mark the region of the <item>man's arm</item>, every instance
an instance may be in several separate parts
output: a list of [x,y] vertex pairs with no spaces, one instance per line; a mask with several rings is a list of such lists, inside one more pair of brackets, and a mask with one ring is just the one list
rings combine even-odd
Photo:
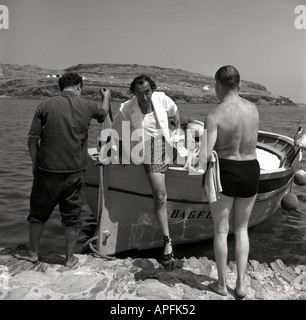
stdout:
[[42,124],[45,124],[46,120],[41,109],[41,105],[39,105],[36,110],[35,114],[32,121],[28,136],[28,148],[32,162],[32,170],[33,176],[36,166],[39,148],[39,144],[41,137],[42,128]]
[[180,129],[181,128],[181,124],[178,107],[177,106],[173,100],[165,94],[164,97],[164,101],[166,105],[166,109],[168,114],[168,118],[171,118],[171,124],[175,126],[176,129]]
[[[105,111],[104,116],[105,114],[105,119],[107,115],[108,114],[111,113],[110,100],[111,94],[110,90],[104,88],[101,90],[102,100],[102,104],[101,109]],[[110,114],[110,117],[112,121],[112,115]],[[103,121],[98,121],[101,122]]]
[[36,165],[38,152],[39,148],[39,143],[38,145],[39,140],[38,138],[30,137],[28,139],[28,148],[32,162],[32,172],[34,176],[34,173]]
[[[207,162],[209,162],[211,158],[212,152],[216,143],[217,139],[217,133],[218,131],[216,119],[213,113],[208,113],[205,119],[204,128],[204,130],[207,130],[207,142],[206,146],[207,156]],[[202,141],[201,146],[205,148],[205,145],[206,141]],[[203,139],[205,136],[205,134],[203,134]]]
[[180,129],[181,127],[181,123],[178,109],[177,109],[174,116],[173,115],[172,119],[175,125],[176,129]]

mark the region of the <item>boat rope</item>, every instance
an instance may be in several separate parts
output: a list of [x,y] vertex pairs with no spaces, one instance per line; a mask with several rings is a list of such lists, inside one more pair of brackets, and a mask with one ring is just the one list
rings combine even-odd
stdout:
[[[98,165],[100,166],[99,171],[99,186],[98,207],[98,217],[96,234],[98,233],[98,234],[88,240],[84,243],[83,248],[87,246],[88,246],[95,256],[102,258],[106,260],[115,260],[115,257],[110,257],[112,256],[105,255],[100,252],[99,251],[99,246],[100,248],[102,242],[101,237],[101,225],[103,206],[104,195],[103,180],[103,165],[99,163]],[[92,243],[96,242],[96,245]]]
[[114,257],[102,254],[98,251],[96,245],[92,244],[94,243],[92,242],[99,241],[100,236],[95,236],[87,240],[83,246],[84,247],[86,247],[88,245],[91,250],[96,257],[98,257],[102,258],[106,260],[115,260],[116,258]]
[[[102,258],[106,260],[114,260],[117,258],[103,254],[99,251],[102,245],[102,228],[101,230],[102,218],[103,208],[105,199],[104,198],[104,184],[103,177],[104,179],[103,169],[103,165],[98,159],[97,164],[99,167],[99,184],[98,207],[98,214],[96,235],[88,240],[87,240],[83,246],[84,247],[88,246],[95,256]],[[101,145],[100,142],[100,137],[101,131],[99,134],[98,132],[97,143],[97,151],[100,152]],[[112,116],[108,115],[106,121],[102,123],[101,130],[102,131],[105,127],[105,122],[110,121],[108,120],[112,121]],[[96,242],[96,245],[93,244],[93,242]]]

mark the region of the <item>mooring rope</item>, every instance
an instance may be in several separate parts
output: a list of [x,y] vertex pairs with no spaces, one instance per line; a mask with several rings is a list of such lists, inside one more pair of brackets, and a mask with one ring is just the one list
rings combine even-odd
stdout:
[[[88,245],[92,252],[98,257],[108,260],[115,260],[116,258],[101,253],[100,251],[100,247],[102,244],[102,238],[101,240],[102,234],[101,230],[102,217],[104,202],[104,184],[103,177],[104,179],[103,168],[103,164],[98,161],[100,160],[97,160],[97,164],[95,164],[99,166],[99,184],[98,207],[98,211],[97,228],[96,233],[99,233],[98,234],[86,241],[83,247],[85,247]],[[99,138],[102,131],[105,127],[105,122],[109,121],[108,120],[112,121],[112,115],[108,114],[107,117],[101,126],[101,131],[98,135],[97,142],[97,151],[99,152],[101,146],[99,142]],[[97,245],[94,245],[93,242],[97,242]],[[111,114],[111,109],[110,112]]]

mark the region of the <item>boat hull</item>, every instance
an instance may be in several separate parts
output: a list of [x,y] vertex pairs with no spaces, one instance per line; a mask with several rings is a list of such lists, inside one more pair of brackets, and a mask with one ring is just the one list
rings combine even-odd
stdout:
[[[133,183],[139,191],[123,189],[121,185],[112,184],[107,186],[107,182],[104,178],[105,196],[100,224],[102,228],[102,234],[110,235],[104,239],[103,254],[113,254],[134,249],[147,249],[162,246],[162,235],[154,214],[154,205],[151,191],[146,183],[146,178],[141,166],[134,166],[134,168],[124,167],[117,168],[114,164],[104,168],[104,174],[108,176],[107,179],[111,179],[119,174],[122,178],[117,182],[129,181],[133,175]],[[201,178],[194,179],[192,188],[187,188],[189,180],[187,175],[185,182],[181,177],[180,186],[186,185],[186,190],[194,191],[193,200],[185,200],[171,194],[169,186],[167,208],[170,231],[174,244],[183,244],[213,238],[213,227],[210,209],[201,185]],[[287,183],[269,192],[259,193],[256,200],[249,222],[249,227],[259,224],[273,215],[280,206],[280,202],[290,186],[292,174],[289,173]],[[86,189],[87,201],[92,211],[98,213],[99,191],[98,185],[88,183]],[[169,171],[166,180],[175,179],[176,172]],[[230,217],[230,232],[232,232],[232,217]],[[171,181],[166,184],[171,186]],[[194,196],[198,193],[198,199]]]
[[[99,233],[102,238],[99,250],[103,254],[110,255],[134,249],[148,249],[162,246],[162,235],[154,213],[154,206],[151,188],[148,182],[144,168],[140,165],[129,165],[125,166],[112,164],[105,166],[96,165],[96,161],[91,157],[90,164],[86,173],[86,200],[93,214],[98,221]],[[185,244],[212,238],[213,234],[213,227],[210,209],[202,185],[202,176],[190,175],[181,167],[171,167],[166,174],[167,200],[167,208],[170,233],[174,244]],[[281,147],[289,157],[285,156],[282,167],[274,170],[261,170],[259,189],[255,204],[249,222],[249,227],[256,225],[268,219],[280,208],[280,202],[291,186],[294,171],[294,167],[298,165],[299,159],[294,156],[296,151],[292,139],[272,134],[264,133],[265,137],[269,136],[268,143],[274,139],[274,147],[276,146],[275,141],[281,141]],[[232,216],[230,216],[230,232],[232,232]],[[294,165],[288,164],[294,159]]]

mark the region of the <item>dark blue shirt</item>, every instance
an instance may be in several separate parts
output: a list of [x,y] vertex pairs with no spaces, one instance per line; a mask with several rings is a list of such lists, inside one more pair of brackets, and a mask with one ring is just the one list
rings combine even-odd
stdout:
[[43,101],[37,108],[31,126],[29,133],[29,138],[35,138],[40,139],[40,143],[39,148],[36,166],[40,169],[51,172],[56,172],[60,173],[69,172],[77,172],[85,169],[88,163],[88,153],[87,149],[88,135],[88,131],[91,119],[96,119],[99,123],[103,122],[106,116],[105,110],[100,108],[96,102],[83,98],[70,91],[62,91],[60,95]]

